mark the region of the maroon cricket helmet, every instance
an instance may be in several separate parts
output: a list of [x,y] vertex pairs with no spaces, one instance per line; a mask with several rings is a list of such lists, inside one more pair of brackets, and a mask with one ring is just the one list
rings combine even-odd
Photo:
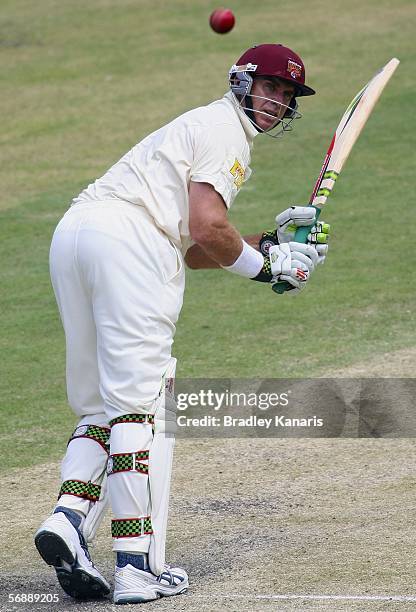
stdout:
[[296,87],[296,96],[305,96],[314,95],[315,91],[311,88],[305,85],[305,68],[302,59],[291,49],[280,44],[262,44],[255,45],[246,51],[237,61],[234,67],[239,72],[245,71],[245,66],[250,65],[249,71],[252,77],[263,76],[273,76],[278,77],[292,84]]

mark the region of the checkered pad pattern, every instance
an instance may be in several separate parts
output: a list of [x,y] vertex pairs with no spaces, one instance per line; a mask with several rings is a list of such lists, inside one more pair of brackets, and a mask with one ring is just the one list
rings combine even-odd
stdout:
[[150,515],[148,517],[121,519],[113,519],[111,525],[112,537],[116,538],[131,537],[139,537],[143,535],[148,535],[153,533]]
[[109,454],[109,446],[110,434],[111,430],[108,428],[101,427],[94,425],[87,425],[85,432],[83,426],[76,428],[73,433],[69,440],[68,445],[73,439],[85,438],[93,440],[100,444],[105,451]]
[[142,424],[146,423],[154,425],[154,415],[146,414],[147,415],[139,414],[127,414],[120,417],[110,420],[111,427],[117,424],[124,423],[140,423]]
[[100,494],[101,490],[101,486],[90,482],[86,482],[75,480],[67,480],[62,483],[61,487],[59,492],[58,499],[65,494],[73,495],[94,502],[98,501]]
[[107,474],[110,475],[118,472],[131,471],[135,471],[147,475],[149,469],[147,464],[141,462],[140,460],[149,460],[149,450],[139,451],[135,453],[130,453],[110,455],[110,460],[108,465]]

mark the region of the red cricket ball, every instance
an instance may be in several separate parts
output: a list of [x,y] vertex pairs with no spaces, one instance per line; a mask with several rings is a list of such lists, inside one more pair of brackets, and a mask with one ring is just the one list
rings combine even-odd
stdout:
[[235,18],[233,12],[229,9],[220,8],[213,11],[210,17],[209,23],[211,27],[215,32],[220,34],[224,34],[230,31],[233,27],[235,23]]

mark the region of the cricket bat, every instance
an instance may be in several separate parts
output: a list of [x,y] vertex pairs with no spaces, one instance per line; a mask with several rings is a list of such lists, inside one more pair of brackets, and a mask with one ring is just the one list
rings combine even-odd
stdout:
[[[359,91],[347,108],[334,134],[325,157],[321,170],[313,190],[308,204],[316,209],[316,220],[317,220],[352,149],[381,94],[400,62],[397,58],[393,58]],[[295,235],[295,241],[305,243],[312,226],[298,228]],[[292,287],[286,280],[272,284],[273,291],[280,294]]]

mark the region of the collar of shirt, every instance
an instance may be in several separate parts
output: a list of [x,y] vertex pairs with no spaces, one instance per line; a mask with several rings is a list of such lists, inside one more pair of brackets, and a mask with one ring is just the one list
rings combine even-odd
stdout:
[[258,131],[241,108],[239,105],[237,100],[232,92],[228,91],[224,96],[225,99],[231,103],[236,112],[241,123],[248,140],[250,144],[259,133]]

